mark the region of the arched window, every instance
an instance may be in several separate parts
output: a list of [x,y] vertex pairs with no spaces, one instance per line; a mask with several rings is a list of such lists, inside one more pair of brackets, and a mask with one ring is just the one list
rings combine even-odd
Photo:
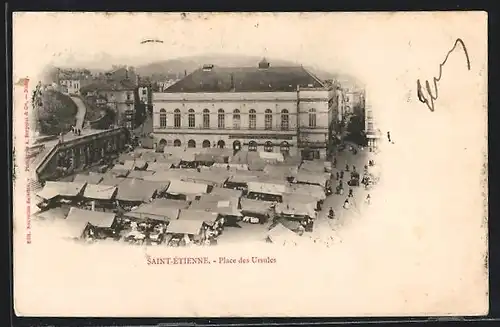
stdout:
[[288,143],[286,142],[282,142],[280,145],[280,152],[284,155],[288,155],[289,153],[290,148]]
[[249,129],[256,129],[256,111],[254,109],[250,109],[249,112]]
[[174,112],[174,128],[180,128],[181,126],[181,113],[179,109],[175,109]]
[[217,147],[223,149],[225,146],[225,142],[223,140],[219,140],[217,143]]
[[237,140],[233,142],[233,150],[235,151],[239,151],[241,148],[241,142]]
[[310,109],[309,110],[309,127],[314,128],[316,127],[316,110],[312,108]]
[[281,129],[284,130],[288,130],[289,128],[289,115],[288,110],[284,109],[281,112]]
[[204,140],[202,144],[202,147],[205,148],[210,148],[211,144],[209,140]]
[[218,128],[220,129],[224,129],[225,127],[225,113],[223,109],[219,109],[218,112]]
[[270,109],[266,109],[265,112],[265,129],[267,130],[271,130],[272,128],[272,121],[273,119],[272,114],[272,110]]
[[241,120],[240,111],[237,109],[236,108],[233,112],[233,129],[240,129],[241,124]]
[[188,127],[190,128],[194,128],[195,126],[195,111],[193,109],[189,109],[188,114]]
[[181,145],[181,141],[179,139],[175,139],[177,140],[174,140],[174,147],[180,147]]
[[264,151],[267,152],[273,152],[273,146],[272,142],[268,141],[266,143],[265,141],[264,147]]
[[166,111],[165,109],[161,109],[160,112],[160,128],[166,128],[167,126],[167,116]]
[[208,109],[204,109],[203,112],[203,128],[205,129],[209,129],[210,127],[210,111]]
[[195,141],[191,139],[191,140],[188,141],[188,148],[194,148],[196,147],[196,143]]
[[253,152],[257,151],[257,143],[254,141],[250,141],[248,144],[248,150]]

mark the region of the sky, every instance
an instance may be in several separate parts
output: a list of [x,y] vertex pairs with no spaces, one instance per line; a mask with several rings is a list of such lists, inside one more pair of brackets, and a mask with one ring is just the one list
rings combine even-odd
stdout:
[[[475,65],[479,72],[486,69],[486,26],[485,14],[480,12],[415,13],[188,13],[184,15],[180,13],[16,13],[13,20],[14,66],[14,76],[37,76],[46,64],[79,66],[92,64],[104,68],[117,64],[137,65],[179,57],[217,53],[254,55],[293,61],[334,73],[338,72],[354,76],[367,86],[367,101],[378,107],[396,108],[403,101],[408,102],[415,101],[417,79],[431,79],[439,73],[439,65],[458,36],[463,39],[474,62],[481,62],[481,66]],[[147,39],[159,39],[164,43],[140,43]],[[477,38],[478,33],[482,33],[483,37]]]

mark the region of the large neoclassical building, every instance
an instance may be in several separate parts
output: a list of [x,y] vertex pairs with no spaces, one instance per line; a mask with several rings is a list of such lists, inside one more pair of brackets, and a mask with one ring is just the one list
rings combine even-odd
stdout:
[[211,65],[205,65],[161,92],[153,94],[153,130],[154,140],[157,147],[187,147],[192,148],[215,147],[231,148],[236,151],[240,150],[278,152],[292,155],[299,154],[312,158],[325,158],[332,134],[332,123],[338,115],[338,92],[326,84],[302,67],[274,67],[264,60],[252,67],[219,67]]

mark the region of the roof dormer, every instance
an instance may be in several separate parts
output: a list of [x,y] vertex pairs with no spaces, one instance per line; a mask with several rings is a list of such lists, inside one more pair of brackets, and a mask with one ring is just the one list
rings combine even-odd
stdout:
[[263,58],[259,63],[258,65],[259,69],[268,69],[270,67],[270,63],[265,59],[267,58]]

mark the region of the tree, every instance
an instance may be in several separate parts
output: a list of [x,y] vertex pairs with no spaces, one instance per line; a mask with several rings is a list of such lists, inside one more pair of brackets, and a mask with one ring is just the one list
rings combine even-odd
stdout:
[[37,109],[37,117],[40,130],[43,134],[50,135],[55,135],[69,131],[75,122],[75,116],[77,112],[76,104],[71,99],[71,98],[57,91],[48,90],[41,93],[39,105]]

